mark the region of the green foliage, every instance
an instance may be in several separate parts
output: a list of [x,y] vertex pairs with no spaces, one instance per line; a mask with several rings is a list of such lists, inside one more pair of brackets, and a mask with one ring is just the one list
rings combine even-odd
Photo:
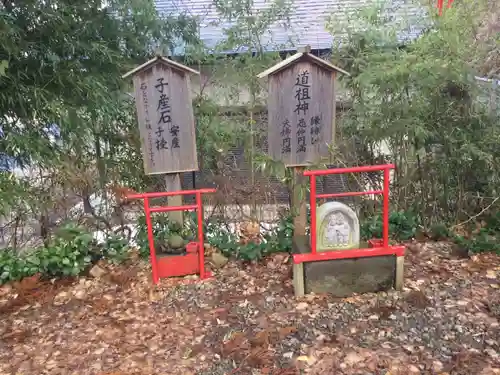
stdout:
[[[225,227],[223,223],[213,220],[207,220],[204,225],[204,231],[206,242],[223,253],[225,256],[232,257],[246,261],[257,260],[274,252],[290,252],[292,248],[293,220],[292,216],[288,215],[283,215],[277,227],[267,233],[263,237],[263,241],[259,243],[250,242],[245,244],[241,243],[238,236]],[[164,241],[168,241],[172,236],[180,234],[183,239],[194,240],[196,231],[195,215],[185,216],[185,228],[176,228],[174,224],[170,223],[166,215],[157,215],[155,218],[153,231],[155,244]],[[140,248],[141,254],[145,257],[149,257],[149,245],[147,237],[147,231],[144,216],[139,218],[138,230],[136,240]]]
[[[172,238],[177,238],[173,241],[179,242],[179,238],[183,240],[183,245],[190,241],[194,240],[197,232],[196,213],[184,213],[184,226],[182,227],[177,223],[170,221],[167,214],[155,214],[152,222],[153,224],[153,237],[155,245],[162,244],[169,244],[172,240]],[[146,221],[145,215],[141,215],[137,220],[137,232],[135,240],[139,249],[141,256],[148,259],[150,253]]]
[[339,36],[333,49],[335,62],[351,73],[351,77],[340,76],[341,82],[352,98],[352,109],[347,111],[340,124],[346,151],[342,156],[342,163],[359,165],[391,162],[397,165],[391,187],[391,200],[396,210],[416,212],[423,226],[427,229],[438,222],[450,226],[477,214],[497,196],[500,179],[500,131],[497,114],[489,112],[489,108],[483,104],[484,94],[475,78],[477,60],[471,55],[479,51],[475,36],[479,10],[485,2],[454,7],[438,18],[417,21],[428,25],[428,30],[414,41],[406,41],[403,47],[400,39],[411,20],[391,21],[390,1],[380,2],[378,9],[368,8],[361,11],[346,23],[333,15],[330,24],[332,33]]
[[0,77],[5,76],[5,72],[8,67],[8,61],[4,60],[1,60],[0,63]]
[[496,234],[500,232],[500,212],[499,210],[494,208],[494,210],[495,210],[493,214],[489,215],[485,218],[486,227],[490,234]]
[[101,246],[102,252],[102,257],[109,260],[111,262],[116,264],[123,263],[128,257],[130,248],[127,240],[121,236],[115,235],[111,235],[105,239],[105,243]]
[[98,244],[92,234],[81,228],[70,224],[59,231],[53,240],[48,246],[34,249],[23,254],[18,254],[10,248],[0,252],[0,284],[21,279],[39,273],[45,277],[78,276],[92,263],[103,258],[115,263],[123,262],[128,256],[128,244],[126,240],[115,235],[109,236],[103,244]]
[[209,244],[213,247],[219,250],[226,256],[234,256],[238,251],[240,245],[238,236],[230,231],[230,230],[223,227],[219,222],[212,221],[207,224],[206,229],[205,235]]
[[436,241],[449,239],[451,235],[449,228],[443,223],[437,223],[433,225],[432,225],[429,232],[429,236],[431,239]]
[[203,96],[199,96],[195,102],[195,113],[197,120],[197,150],[203,156],[202,167],[207,170],[211,171],[216,175],[225,173],[222,167],[224,164],[224,160],[230,150],[235,147],[241,146],[250,134],[241,116],[224,116],[220,115],[220,108],[211,100]]
[[6,249],[0,253],[0,284],[13,280],[19,280],[26,276],[34,274],[38,271],[39,267],[36,263],[37,263],[37,259],[34,259],[34,263],[31,267],[26,265],[26,259],[18,257],[12,249]]
[[471,234],[466,236],[462,235],[454,234],[450,236],[455,243],[462,248],[467,250],[472,253],[489,252],[495,252],[500,254],[500,211],[494,211],[493,213],[484,216],[481,227],[478,230],[475,224],[471,230]]
[[207,240],[210,245],[219,250],[227,257],[232,257],[246,261],[255,261],[276,252],[292,252],[293,218],[291,215],[282,215],[278,225],[276,228],[264,234],[262,242],[255,242],[241,243],[237,235],[232,233],[217,223],[210,223],[207,228]]
[[[419,219],[417,215],[409,211],[408,212],[402,211],[395,211],[390,213],[389,218],[389,234],[394,240],[403,241],[414,238],[420,225]],[[360,235],[363,240],[367,240],[375,238],[382,238],[383,234],[383,219],[381,213],[368,218],[360,224]]]
[[500,231],[497,232],[496,235],[492,235],[490,230],[486,229],[482,229],[476,234],[470,238],[466,238],[462,236],[454,236],[453,241],[459,246],[464,249],[472,253],[491,252],[495,252],[500,254],[500,244],[498,239],[500,236]]
[[293,220],[293,216],[289,214],[284,214],[281,218],[276,228],[270,232],[265,234],[266,242],[270,252],[292,252],[292,242],[294,227]]
[[42,222],[70,196],[79,196],[85,199],[97,190],[101,190],[110,182],[124,184],[141,190],[155,179],[144,177],[140,142],[133,99],[127,93],[131,86],[131,80],[123,80],[122,75],[131,68],[148,60],[158,49],[166,55],[179,43],[198,44],[196,21],[186,16],[164,17],[158,14],[153,0],[112,0],[104,2],[92,0],[79,3],[67,0],[47,2],[37,0],[17,1],[7,0],[1,5],[0,16],[0,155],[14,159],[24,170],[29,169],[29,177],[21,177],[2,172],[0,179],[1,212],[18,218],[35,217]]
[[[169,222],[168,218],[166,214],[158,214],[154,216],[153,227],[153,233],[154,243],[167,243],[168,239],[169,231]],[[145,215],[140,215],[137,220],[137,234],[135,239],[142,257],[148,258],[150,253],[149,246],[148,235]]]
[[79,274],[91,263],[93,256],[97,256],[96,251],[97,245],[91,234],[80,228],[72,226],[69,226],[62,229],[50,245],[35,252],[32,256],[37,258],[40,262],[40,273],[49,276],[75,276]]
[[[446,224],[442,223],[438,223],[433,225],[428,232],[429,238],[436,241],[445,240],[449,240],[471,253],[490,252],[495,252],[500,253],[500,245],[498,240],[500,237],[500,212],[490,215],[484,219],[485,225],[478,230],[475,225],[471,225],[467,235],[457,234],[450,230]],[[400,211],[391,213],[389,219],[389,233],[391,238],[397,241],[405,241],[414,238],[421,226],[417,215],[411,212]],[[382,215],[376,215],[366,219],[360,226],[362,240],[367,240],[373,238],[382,238]]]
[[[172,48],[174,40],[179,37],[195,43],[196,24],[184,16],[177,19],[159,17],[153,0],[114,0],[104,3],[95,0],[78,3],[66,0],[55,3],[33,0],[18,2],[7,0],[1,10],[2,37],[0,43],[0,55],[9,57],[9,63],[1,83],[0,114],[3,119],[2,126],[8,143],[2,144],[3,151],[26,162],[35,159],[46,161],[57,153],[40,124],[61,123],[61,117],[79,111],[95,119],[98,112],[119,113],[113,109],[114,93],[120,92],[125,82],[120,76],[127,70],[152,54],[156,45],[161,45],[165,48]],[[70,137],[81,131],[87,133],[92,124],[74,116],[72,123],[62,127],[62,138]],[[19,127],[19,120],[27,126]]]
[[261,259],[266,253],[267,246],[265,242],[255,243],[257,242],[240,243],[238,236],[229,232],[230,231],[219,228],[208,237],[208,243],[220,251],[227,257],[232,257],[246,261],[251,261]]

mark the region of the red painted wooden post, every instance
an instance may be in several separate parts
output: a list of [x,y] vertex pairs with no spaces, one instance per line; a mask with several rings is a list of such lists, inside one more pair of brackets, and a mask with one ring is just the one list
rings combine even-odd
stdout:
[[[143,199],[148,235],[153,283],[157,284],[160,277],[179,276],[183,276],[192,273],[199,273],[201,279],[205,279],[209,276],[205,270],[204,261],[204,245],[203,222],[203,215],[202,194],[207,193],[215,193],[217,189],[199,189],[197,190],[188,190],[168,192],[145,193],[128,195],[126,198],[130,200],[135,199]],[[154,243],[153,227],[151,213],[182,211],[192,211],[197,210],[198,236],[198,241],[196,244],[198,254],[198,259],[195,263],[194,252],[191,247],[194,243],[187,244],[186,255],[173,256],[168,258],[161,258],[159,263],[157,258]],[[175,196],[178,195],[196,195],[196,204],[189,205],[150,207],[149,199],[163,197]]]
[[317,240],[316,231],[317,230],[316,225],[317,225],[316,220],[316,175],[310,175],[310,204],[311,226],[310,230],[311,242],[311,250],[313,254],[316,254],[317,249],[317,245],[316,240]]
[[200,275],[200,279],[205,279],[204,258],[204,246],[203,223],[203,209],[202,202],[201,193],[197,192],[196,195],[196,200],[198,208],[197,209],[198,236],[199,250],[198,248],[199,254],[199,261]]
[[366,172],[382,171],[386,168],[393,169],[395,168],[394,164],[383,164],[385,165],[380,165],[362,166],[356,167],[338,168],[322,170],[313,170],[305,171],[303,175],[308,176],[314,175],[317,176],[321,176],[333,174],[359,173]]
[[317,194],[316,197],[317,198],[321,199],[322,198],[345,197],[353,196],[374,195],[378,195],[383,194],[383,190],[374,190],[376,191],[356,192],[337,193],[327,194]]
[[[179,195],[194,195],[199,192],[200,194],[215,193],[217,189],[207,188],[205,189],[189,190],[185,190],[169,192],[161,192],[145,193],[131,194],[126,196],[127,199],[132,200],[134,199],[155,198],[165,197]],[[182,205],[178,207],[183,207]]]
[[153,284],[157,284],[159,280],[158,272],[158,268],[156,255],[156,251],[154,243],[153,226],[152,228],[151,212],[149,202],[149,200],[146,196],[144,199],[144,205],[145,217],[147,226],[148,240],[150,251],[150,260],[152,268],[152,274]]
[[384,170],[383,179],[384,186],[383,191],[383,247],[389,247],[389,193],[390,173],[390,169],[386,167]]
[[339,250],[320,252],[315,254],[309,253],[293,254],[293,262],[297,264],[305,262],[311,262],[327,260],[347,259],[354,258],[361,258],[387,255],[404,256],[405,252],[405,245],[395,245],[397,246],[367,248],[361,249],[354,249],[338,251]]
[[[311,230],[310,231],[311,253],[299,254],[293,254],[293,260],[295,264],[325,260],[356,258],[387,255],[404,256],[405,246],[389,246],[389,199],[390,177],[390,170],[395,168],[395,164],[386,164],[382,165],[366,166],[320,170],[305,171],[304,175],[310,177]],[[362,196],[365,195],[383,195],[383,238],[380,240],[370,240],[370,248],[335,251],[317,252],[316,233],[317,229],[316,212],[316,199],[321,198],[341,197],[350,196]],[[383,190],[379,190],[356,192],[352,192],[325,194],[316,194],[316,176],[322,176],[334,174],[338,174],[368,172],[374,172],[376,171],[383,171]]]
[[[437,7],[439,11],[439,15],[441,16],[443,12],[444,0],[438,0]],[[454,0],[448,0],[447,4],[447,8],[450,9],[452,4]]]

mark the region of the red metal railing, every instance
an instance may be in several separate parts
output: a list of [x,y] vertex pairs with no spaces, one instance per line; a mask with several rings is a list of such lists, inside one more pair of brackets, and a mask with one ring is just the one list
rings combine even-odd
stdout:
[[[393,254],[399,256],[404,255],[404,246],[389,246],[389,186],[390,178],[389,174],[390,170],[396,167],[392,164],[368,166],[307,171],[303,174],[310,177],[310,206],[311,224],[310,233],[311,253],[305,254],[294,254],[293,258],[295,263],[324,260],[353,258]],[[323,198],[354,196],[362,196],[365,195],[383,195],[383,236],[381,244],[372,248],[337,251],[317,252],[317,243],[316,200]],[[377,171],[383,171],[383,190],[379,190],[359,192],[351,192],[327,194],[317,194],[316,189],[316,177],[335,174],[370,172],[375,172]],[[378,244],[378,241],[372,241],[373,244]]]
[[[383,246],[387,247],[389,243],[388,239],[389,237],[388,231],[389,227],[389,171],[396,167],[392,164],[386,164],[388,165],[368,166],[345,168],[341,168],[325,170],[305,171],[304,175],[310,177],[310,202],[311,224],[311,250],[314,255],[317,251],[316,234],[317,227],[316,218],[316,199],[337,197],[371,195],[383,195]],[[370,172],[374,172],[375,171],[384,171],[384,177],[383,190],[359,192],[352,192],[328,194],[316,194],[316,177],[321,176],[335,174]]]
[[[439,11],[439,15],[441,16],[443,12],[444,0],[438,0],[437,6]],[[451,6],[454,0],[448,0],[447,7],[448,9],[452,7]]]
[[[146,193],[132,194],[127,196],[128,200],[140,199],[144,199],[144,208],[147,227],[151,261],[153,282],[156,284],[159,280],[158,263],[154,241],[151,213],[179,211],[197,211],[198,250],[199,272],[201,280],[207,277],[204,265],[204,245],[203,222],[203,217],[202,194],[215,193],[217,189],[199,189],[197,190],[186,190],[171,192],[162,192]],[[195,195],[196,199],[196,204],[177,206],[168,206],[150,207],[150,199],[164,197],[175,196],[177,195]]]

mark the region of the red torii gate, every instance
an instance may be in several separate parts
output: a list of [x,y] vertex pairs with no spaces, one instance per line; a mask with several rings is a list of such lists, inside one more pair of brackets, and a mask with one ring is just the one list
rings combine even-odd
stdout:
[[[152,279],[154,284],[158,284],[160,278],[184,276],[192,274],[198,274],[201,280],[211,277],[211,273],[205,270],[204,259],[203,207],[202,194],[215,193],[217,189],[207,188],[208,189],[186,190],[167,192],[160,192],[140,193],[130,194],[125,197],[129,200],[143,200],[150,252],[150,259],[152,271]],[[197,211],[197,225],[198,239],[187,244],[186,249],[186,254],[182,255],[169,256],[158,257],[154,241],[152,213],[172,212],[175,211]],[[195,195],[196,199],[196,204],[177,206],[159,206],[151,207],[150,200],[156,198],[168,197],[177,195]]]

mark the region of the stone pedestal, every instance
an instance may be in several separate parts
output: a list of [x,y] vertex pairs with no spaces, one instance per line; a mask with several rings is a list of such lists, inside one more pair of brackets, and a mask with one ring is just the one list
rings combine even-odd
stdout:
[[[295,295],[300,296],[310,293],[328,293],[337,297],[345,297],[357,293],[376,292],[389,289],[393,287],[399,287],[395,285],[396,275],[396,270],[397,256],[377,256],[362,258],[332,260],[309,262],[293,265],[293,276]],[[294,239],[294,253],[310,253],[309,238],[305,236]]]

